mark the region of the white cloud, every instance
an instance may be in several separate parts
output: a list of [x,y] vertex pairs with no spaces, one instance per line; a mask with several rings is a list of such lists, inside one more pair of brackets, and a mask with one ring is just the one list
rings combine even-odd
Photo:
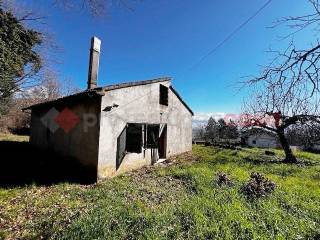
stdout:
[[198,112],[200,113],[195,113],[193,117],[192,123],[193,129],[203,128],[203,127],[207,125],[207,122],[210,117],[212,117],[216,120],[218,120],[225,117],[223,116],[227,115],[226,114],[222,112]]
[[226,114],[222,112],[198,112],[200,113],[195,113],[193,117],[194,122],[195,121],[199,121],[203,122],[204,121],[208,121],[209,118],[212,117],[216,120],[221,119],[219,118],[224,118],[224,117]]

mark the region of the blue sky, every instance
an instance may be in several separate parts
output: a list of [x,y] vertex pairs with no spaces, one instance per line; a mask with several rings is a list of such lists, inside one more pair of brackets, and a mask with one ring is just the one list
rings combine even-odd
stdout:
[[[99,78],[98,82],[100,86],[132,80],[140,80],[156,78],[162,76],[173,76],[173,84],[185,100],[196,113],[213,113],[217,112],[232,113],[239,113],[241,109],[241,102],[246,92],[237,93],[235,85],[242,77],[259,73],[259,65],[266,64],[269,56],[265,51],[270,47],[274,49],[283,49],[287,41],[280,40],[279,36],[285,35],[286,28],[269,29],[273,22],[283,16],[305,14],[310,8],[306,0],[275,0],[244,28],[212,55],[196,66],[199,60],[211,50],[238,26],[264,4],[267,0],[184,0],[160,0],[156,1],[146,0],[132,4],[134,11],[129,11],[113,4],[109,10],[108,17],[97,19],[92,17],[84,11],[67,11],[51,6],[52,1],[38,1],[26,0],[27,5],[37,11],[48,16],[46,26],[63,51],[59,52],[56,56],[61,63],[55,66],[61,78],[71,78],[80,88],[85,89],[87,77],[90,37],[94,35],[99,37],[102,41]],[[302,46],[311,42],[313,34],[304,32],[296,36],[295,40]]]

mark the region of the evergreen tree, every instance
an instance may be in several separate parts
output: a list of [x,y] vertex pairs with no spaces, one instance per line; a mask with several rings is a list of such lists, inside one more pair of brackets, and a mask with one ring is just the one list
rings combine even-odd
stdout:
[[28,29],[24,26],[22,22],[18,19],[9,11],[4,10],[0,0],[0,47],[1,51],[0,58],[0,116],[6,112],[8,107],[8,103],[16,92],[20,91],[27,86],[31,86],[33,81],[32,77],[41,69],[41,58],[39,54],[36,50],[36,47],[42,43],[42,34],[36,31]]

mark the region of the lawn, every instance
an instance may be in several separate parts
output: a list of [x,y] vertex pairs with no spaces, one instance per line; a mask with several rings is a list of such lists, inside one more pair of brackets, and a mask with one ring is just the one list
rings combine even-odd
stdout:
[[0,141],[12,141],[21,142],[25,142],[29,141],[29,136],[24,136],[9,134],[0,134]]
[[[55,184],[51,186],[31,184],[21,187],[0,188],[0,238],[9,239],[136,239],[320,239],[320,155],[301,152],[296,153],[302,162],[298,165],[283,164],[279,162],[282,156],[281,151],[276,151],[276,156],[266,156],[264,150],[252,149],[231,150],[200,146],[193,146],[193,152],[171,159],[171,164],[164,166],[149,167],[92,185],[84,185],[65,183]],[[241,188],[248,180],[251,172],[262,173],[277,184],[275,191],[267,196],[255,199],[249,198],[242,193]],[[220,171],[226,173],[233,182],[233,186],[221,186],[217,184],[217,175]]]

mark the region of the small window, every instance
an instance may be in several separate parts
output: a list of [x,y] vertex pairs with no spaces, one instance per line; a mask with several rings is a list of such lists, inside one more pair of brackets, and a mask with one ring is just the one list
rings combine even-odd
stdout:
[[160,129],[159,125],[147,125],[146,128],[146,136],[145,140],[146,144],[146,148],[158,148],[159,142],[159,133]]
[[168,87],[164,86],[165,85],[160,84],[160,96],[159,103],[162,105],[168,106]]
[[128,124],[126,132],[126,151],[132,153],[141,153],[142,151],[142,125],[140,124]]
[[254,140],[253,139],[252,144],[256,144],[256,140]]

